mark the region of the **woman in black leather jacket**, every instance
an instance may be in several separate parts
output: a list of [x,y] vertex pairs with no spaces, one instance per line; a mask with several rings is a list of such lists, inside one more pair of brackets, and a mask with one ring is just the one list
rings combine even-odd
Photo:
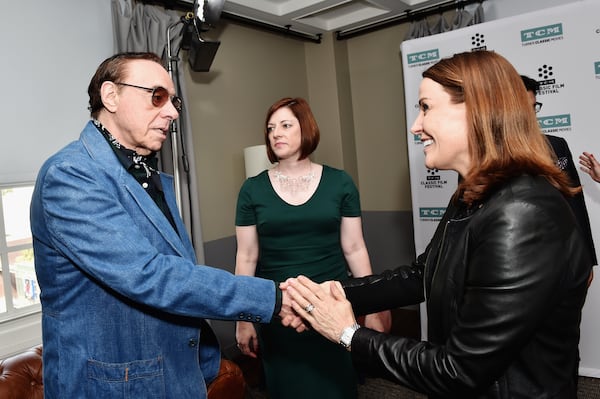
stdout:
[[[442,60],[425,71],[419,92],[420,112],[411,129],[412,133],[421,136],[427,168],[456,170],[461,175],[461,181],[426,251],[412,264],[378,275],[336,283],[315,284],[303,277],[289,280],[285,286],[296,301],[294,308],[319,333],[351,350],[353,361],[361,372],[386,378],[435,398],[576,398],[579,326],[592,263],[565,197],[580,191],[570,187],[568,179],[554,164],[519,75],[507,60],[494,52],[478,51],[459,54]],[[428,342],[384,334],[356,325],[355,316],[424,301],[427,305]],[[301,321],[287,319],[283,322],[296,328]]]

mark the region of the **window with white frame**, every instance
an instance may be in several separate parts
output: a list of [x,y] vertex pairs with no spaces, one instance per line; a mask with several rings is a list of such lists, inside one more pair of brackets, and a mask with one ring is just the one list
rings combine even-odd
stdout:
[[29,211],[33,187],[32,183],[20,185],[0,186],[1,193],[0,200],[0,312],[0,322],[9,320],[40,311],[40,301],[39,297],[40,291],[35,274],[31,232],[29,220]]

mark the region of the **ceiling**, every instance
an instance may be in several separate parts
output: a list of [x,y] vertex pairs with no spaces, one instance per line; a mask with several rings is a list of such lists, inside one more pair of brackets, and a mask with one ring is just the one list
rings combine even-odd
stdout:
[[[438,8],[443,5],[452,7],[466,1],[444,0],[226,0],[223,5],[222,18],[231,19],[238,18],[246,22],[252,22],[283,31],[289,31],[310,37],[317,37],[326,32],[344,33],[379,25],[403,17],[407,17],[407,11],[411,13]],[[217,3],[222,0],[205,0]]]

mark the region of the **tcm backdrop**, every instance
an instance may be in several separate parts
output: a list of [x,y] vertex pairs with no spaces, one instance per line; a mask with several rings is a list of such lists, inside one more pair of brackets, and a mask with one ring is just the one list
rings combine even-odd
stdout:
[[[600,154],[600,128],[597,123],[600,86],[600,0],[588,0],[476,25],[462,29],[420,39],[402,42],[401,49],[405,84],[407,127],[411,126],[418,113],[417,98],[422,72],[440,59],[463,51],[493,50],[506,57],[521,74],[527,75],[541,82],[540,92],[536,98],[544,105],[537,118],[544,133],[565,137],[576,160],[583,150]],[[457,184],[457,173],[450,171],[429,170],[425,167],[422,144],[409,133],[409,156],[416,254],[422,253],[431,237]],[[596,344],[600,324],[597,315],[600,310],[600,273],[596,267],[597,278],[590,288],[583,314],[580,348],[581,354],[580,375],[600,377],[600,345]],[[584,173],[580,173],[591,224],[596,250],[600,250],[600,224],[593,221],[600,220],[600,185]]]

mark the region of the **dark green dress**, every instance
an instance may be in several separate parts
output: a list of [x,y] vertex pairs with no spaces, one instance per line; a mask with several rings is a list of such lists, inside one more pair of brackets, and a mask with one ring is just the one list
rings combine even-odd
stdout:
[[[266,171],[245,181],[239,193],[236,216],[236,226],[256,225],[259,238],[259,256],[256,275],[279,282],[303,274],[317,282],[347,278],[347,265],[341,248],[340,237],[341,217],[359,217],[361,213],[359,195],[355,185],[347,173],[324,165],[320,182],[313,196],[303,205],[291,205],[282,200],[273,189]],[[284,328],[277,320],[267,325],[256,325],[260,342],[260,354],[264,367],[268,394],[271,399],[286,398],[318,399],[323,398],[331,399],[340,398],[349,399],[357,397],[357,381],[349,353],[338,344],[330,342],[311,330],[300,334],[289,328]]]

